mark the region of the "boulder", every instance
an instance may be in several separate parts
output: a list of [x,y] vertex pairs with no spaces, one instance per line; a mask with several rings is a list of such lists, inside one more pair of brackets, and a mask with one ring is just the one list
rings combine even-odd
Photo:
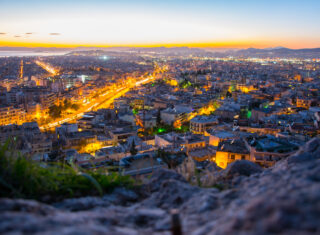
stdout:
[[180,182],[187,183],[187,182],[183,176],[172,170],[169,170],[164,168],[160,168],[153,172],[150,178],[146,180],[145,184],[143,186],[143,190],[144,190],[151,193],[157,191],[162,187],[162,183],[168,180],[175,180]]
[[260,173],[261,173],[263,169],[258,165],[250,161],[246,160],[238,160],[228,165],[228,167],[223,171],[222,175],[227,178],[232,178],[236,176],[242,175],[243,176],[249,176],[253,174]]
[[55,208],[49,205],[32,200],[16,199],[14,200],[6,198],[0,198],[0,213],[5,212],[23,212],[35,214],[40,215],[48,215],[56,212]]
[[60,209],[62,209],[70,211],[80,211],[89,210],[96,207],[107,207],[111,204],[109,202],[97,197],[84,197],[80,198],[68,199],[61,201],[63,202],[55,203],[54,206]]
[[309,161],[317,159],[320,159],[320,138],[313,138],[302,147],[300,149],[297,153],[292,156],[288,157],[287,161],[289,165],[290,164],[295,163],[300,163],[305,161]]

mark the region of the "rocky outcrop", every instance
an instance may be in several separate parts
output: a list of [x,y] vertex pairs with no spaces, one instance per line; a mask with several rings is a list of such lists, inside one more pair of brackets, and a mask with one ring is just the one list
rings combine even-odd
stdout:
[[171,234],[172,226],[172,209],[179,211],[180,227],[183,233],[196,235],[213,234],[320,234],[320,139],[313,139],[296,154],[276,164],[273,168],[263,169],[250,162],[244,161],[236,162],[214,176],[221,178],[223,184],[227,182],[228,186],[222,190],[215,187],[203,188],[190,185],[184,178],[172,171],[162,169],[157,172],[138,189],[126,189],[120,188],[102,198],[96,197],[90,197],[66,200],[55,204],[49,205],[29,200],[0,199],[0,234],[149,234]]
[[249,176],[256,173],[260,173],[262,172],[262,168],[258,165],[254,163],[247,160],[245,160],[239,161],[239,160],[232,163],[223,171],[223,175],[224,177],[233,178],[237,176],[243,175],[244,176]]

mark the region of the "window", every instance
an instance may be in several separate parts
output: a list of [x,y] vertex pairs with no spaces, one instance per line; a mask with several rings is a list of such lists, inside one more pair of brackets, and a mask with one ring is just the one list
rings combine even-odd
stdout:
[[235,155],[233,154],[231,154],[230,158],[231,160],[235,160]]
[[245,155],[241,155],[241,160],[245,160],[246,159]]

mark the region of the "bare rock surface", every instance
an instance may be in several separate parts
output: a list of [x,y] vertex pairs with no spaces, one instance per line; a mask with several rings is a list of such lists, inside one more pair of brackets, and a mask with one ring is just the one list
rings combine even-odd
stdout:
[[174,209],[179,210],[180,223],[183,234],[201,235],[210,234],[320,234],[320,139],[313,139],[300,149],[298,153],[279,162],[273,168],[263,169],[251,162],[243,161],[236,162],[218,174],[228,180],[228,187],[221,189],[215,187],[203,188],[191,185],[180,175],[172,171],[161,169],[156,172],[138,189],[126,189],[120,188],[103,197],[89,197],[70,199],[50,205],[30,200],[0,198],[0,234],[117,234],[171,234],[172,221],[170,212]]
[[240,175],[249,176],[256,173],[260,173],[262,172],[262,168],[258,165],[254,163],[247,160],[238,160],[234,162],[228,165],[228,166],[223,172],[223,176],[232,178]]

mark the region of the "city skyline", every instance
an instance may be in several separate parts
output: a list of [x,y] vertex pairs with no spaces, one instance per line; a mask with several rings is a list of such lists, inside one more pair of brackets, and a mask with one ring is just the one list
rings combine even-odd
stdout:
[[308,0],[308,4],[297,1],[259,1],[259,3],[249,0],[240,2],[232,0],[227,2],[202,0],[197,2],[176,0],[172,1],[130,1],[122,0],[117,2],[96,0],[92,1],[79,1],[75,4],[71,1],[48,1],[44,2],[36,0],[29,1],[27,6],[21,0],[14,1],[0,0],[0,46],[51,47],[76,47],[80,46],[97,47],[129,46],[142,47],[165,46],[169,47],[178,46],[224,48],[245,48],[252,47],[261,48],[282,46],[295,49],[320,47],[320,39],[319,26],[314,22],[319,22],[320,18],[317,12],[320,7],[320,2],[313,0]]

